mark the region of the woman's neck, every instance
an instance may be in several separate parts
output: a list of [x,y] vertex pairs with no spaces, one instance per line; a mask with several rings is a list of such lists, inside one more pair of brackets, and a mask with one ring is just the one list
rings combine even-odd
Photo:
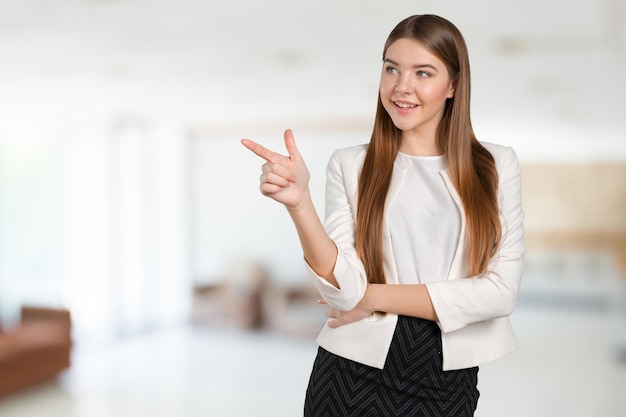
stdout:
[[407,155],[420,156],[435,156],[442,155],[442,151],[438,148],[437,142],[434,135],[430,136],[420,136],[407,132],[403,132],[399,149],[399,151]]

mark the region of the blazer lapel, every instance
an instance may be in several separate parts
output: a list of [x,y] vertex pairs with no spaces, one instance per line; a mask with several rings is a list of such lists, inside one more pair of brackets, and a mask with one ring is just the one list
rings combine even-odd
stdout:
[[393,250],[391,242],[391,238],[388,221],[390,208],[393,202],[401,188],[403,182],[407,171],[407,168],[401,163],[394,167],[394,169],[387,197],[385,201],[383,231],[383,249],[385,254],[384,259],[384,266],[388,284],[398,284],[399,280],[395,264],[395,259],[393,255]]
[[466,233],[466,221],[464,208],[460,197],[449,176],[447,170],[442,170],[440,173],[452,198],[458,207],[461,218],[461,228],[455,252],[448,275],[448,280],[452,279],[465,278],[467,273],[466,242],[465,243]]

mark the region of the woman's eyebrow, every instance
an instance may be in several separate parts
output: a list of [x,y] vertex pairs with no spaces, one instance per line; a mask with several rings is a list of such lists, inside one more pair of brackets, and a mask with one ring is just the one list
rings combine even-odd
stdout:
[[[431,64],[418,64],[413,66],[414,69],[421,68],[429,68],[433,70],[438,72],[438,70],[436,67]],[[392,60],[388,58],[384,58],[383,61],[385,63],[389,63],[395,66],[400,66],[399,64]]]

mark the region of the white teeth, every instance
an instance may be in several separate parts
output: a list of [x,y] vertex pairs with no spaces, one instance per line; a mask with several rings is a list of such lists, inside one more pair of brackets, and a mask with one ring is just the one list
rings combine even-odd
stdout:
[[413,108],[418,106],[414,104],[402,103],[398,102],[394,102],[398,107],[405,108]]

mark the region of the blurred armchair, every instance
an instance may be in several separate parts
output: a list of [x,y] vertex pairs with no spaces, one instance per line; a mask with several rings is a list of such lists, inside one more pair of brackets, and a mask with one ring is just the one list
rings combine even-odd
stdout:
[[21,322],[16,329],[4,332],[0,328],[0,396],[19,390],[44,381],[54,377],[62,370],[70,367],[71,339],[71,319],[69,310],[24,306],[21,310]]

